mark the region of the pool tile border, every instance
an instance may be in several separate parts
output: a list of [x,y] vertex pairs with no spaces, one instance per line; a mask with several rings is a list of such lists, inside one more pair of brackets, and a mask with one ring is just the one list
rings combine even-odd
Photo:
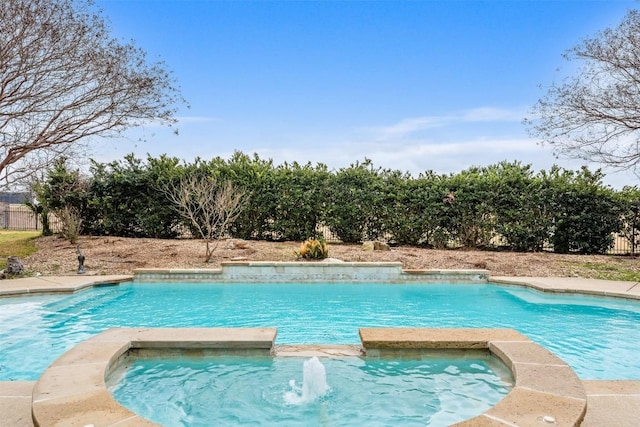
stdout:
[[276,282],[292,281],[330,283],[347,281],[352,282],[396,283],[413,282],[434,282],[438,281],[459,282],[487,282],[489,275],[489,270],[403,270],[401,262],[288,262],[249,261],[245,262],[223,262],[220,269],[157,269],[147,268],[134,270],[134,280],[138,282],[181,281],[251,282],[271,283]]
[[[149,350],[156,352],[186,351],[189,355],[203,355],[210,350],[249,350],[278,356],[278,347],[274,346],[278,330],[270,328],[115,328],[97,335],[71,349],[52,364],[35,384],[32,397],[32,417],[36,426],[82,426],[90,424],[106,426],[155,426],[156,424],[137,415],[118,404],[107,389],[106,378],[128,353]],[[461,427],[484,426],[544,425],[551,426],[578,426],[583,418],[586,410],[586,394],[580,380],[564,362],[516,331],[508,329],[435,329],[413,328],[360,328],[362,350],[368,356],[377,356],[387,351],[447,349],[451,350],[486,349],[501,360],[512,370],[516,385],[504,399],[482,415],[455,425]],[[341,356],[345,353],[360,353],[355,348],[328,349],[303,346],[296,351],[290,346],[282,346],[283,356],[307,357],[316,352],[323,356]],[[555,423],[543,423],[544,417],[552,417]]]

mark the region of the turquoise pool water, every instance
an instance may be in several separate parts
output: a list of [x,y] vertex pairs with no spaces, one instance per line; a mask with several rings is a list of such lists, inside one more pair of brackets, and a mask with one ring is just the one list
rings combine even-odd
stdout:
[[297,426],[445,426],[479,415],[501,400],[511,388],[510,377],[505,367],[489,357],[474,359],[453,358],[445,360],[438,358],[402,359],[320,358],[326,377],[322,394],[314,399],[314,394],[301,392],[304,383],[316,384],[313,372],[305,376],[305,358],[259,357],[215,357],[204,360],[176,359],[139,359],[122,376],[114,375],[114,385],[110,387],[115,398],[124,406],[144,417],[167,427],[249,425],[288,427]]
[[521,288],[482,284],[304,284],[128,283],[117,286],[101,287],[66,296],[37,296],[0,299],[0,380],[35,380],[51,362],[74,345],[95,334],[112,327],[278,327],[277,343],[359,343],[358,327],[485,327],[514,328],[555,353],[573,367],[582,379],[640,379],[640,302],[591,297],[547,295]]

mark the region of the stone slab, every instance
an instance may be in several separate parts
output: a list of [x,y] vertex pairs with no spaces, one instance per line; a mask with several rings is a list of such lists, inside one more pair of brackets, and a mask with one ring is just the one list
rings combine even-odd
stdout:
[[[562,397],[520,387],[516,387],[501,401],[486,412],[486,416],[517,426],[539,426],[550,425],[556,427],[572,427],[579,426],[584,416],[587,407],[586,400]],[[551,419],[555,422],[545,422],[545,419]]]
[[632,427],[640,425],[640,381],[632,381],[619,380],[615,381],[583,381],[587,393],[588,403],[588,410],[582,425],[584,427],[599,427],[603,426],[612,427]]
[[391,349],[488,349],[491,341],[518,341],[529,342],[528,338],[512,329],[493,329],[471,328],[467,329],[461,328],[451,329],[429,328],[360,328],[359,332],[361,341],[365,349],[373,348],[380,349],[384,348]]
[[0,383],[0,426],[23,427],[34,427],[31,415],[31,395],[35,382],[25,381],[6,381]]
[[72,293],[80,291],[91,287],[122,283],[133,280],[133,276],[129,275],[116,275],[94,276],[76,275],[78,276],[42,276],[14,279],[4,280],[0,281],[0,297],[23,296],[33,294]]
[[493,283],[511,285],[515,285],[529,287],[543,292],[560,293],[579,293],[589,295],[605,296],[630,299],[640,299],[640,287],[636,282],[603,280],[596,279],[578,278],[535,277],[512,277],[490,276],[489,281]]

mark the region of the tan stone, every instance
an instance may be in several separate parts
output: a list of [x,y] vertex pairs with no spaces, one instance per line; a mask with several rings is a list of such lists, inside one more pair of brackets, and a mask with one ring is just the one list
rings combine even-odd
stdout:
[[453,424],[451,427],[513,427],[513,424],[508,423],[503,421],[488,417],[484,414],[468,420]]
[[513,373],[516,380],[516,386],[530,389],[565,397],[572,397],[577,399],[586,400],[586,394],[582,383],[572,369],[566,365],[561,366],[555,365],[545,365],[525,363],[515,363],[513,366]]
[[525,342],[493,341],[489,345],[490,350],[506,363],[508,359],[514,363],[524,362],[528,363],[547,364],[565,365],[565,362],[560,359],[554,354],[545,348],[531,341]]
[[6,381],[0,383],[0,425],[4,426],[19,427],[34,427],[31,415],[31,400],[32,390],[35,383],[28,381]]
[[[33,402],[32,408],[34,419],[40,426],[55,427],[80,427],[92,424],[99,426],[105,426],[137,418],[141,420],[138,416],[117,403],[106,388],[86,391],[57,398]],[[143,425],[155,425],[145,420]]]
[[640,396],[640,380],[587,380],[583,382],[587,395],[636,395]]
[[584,427],[599,427],[603,426],[612,427],[633,427],[640,424],[640,381],[632,381],[619,380],[615,381],[583,381],[588,398],[588,410],[582,425]]
[[384,242],[377,241],[375,242],[374,243],[374,250],[377,251],[390,251],[391,249],[389,245],[388,244]]
[[362,343],[365,349],[376,348],[419,348],[430,349],[434,348],[465,349],[488,349],[490,341],[498,340],[505,341],[509,340],[520,341],[529,341],[526,337],[514,330],[508,329],[490,329],[474,328],[466,329],[458,328],[454,329],[424,328],[361,328],[359,332]]
[[374,251],[375,247],[375,242],[371,241],[367,241],[362,243],[362,250],[365,251]]
[[[579,426],[586,410],[586,400],[562,397],[527,389],[516,387],[501,401],[484,414],[496,419],[518,426],[538,426],[551,425],[555,427],[570,427]],[[555,420],[555,424],[543,422],[544,417],[551,417]]]

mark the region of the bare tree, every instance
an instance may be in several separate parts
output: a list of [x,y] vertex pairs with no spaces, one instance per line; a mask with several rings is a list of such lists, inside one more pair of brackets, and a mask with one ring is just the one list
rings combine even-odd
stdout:
[[183,101],[163,63],[149,63],[144,51],[130,43],[122,43],[112,38],[103,18],[90,0],[11,0],[2,2],[0,9],[0,179],[5,184],[10,184],[46,167],[59,156],[69,156],[93,137],[111,137],[131,127],[156,122],[170,124],[174,122],[175,104]]
[[210,262],[217,245],[218,240],[225,235],[230,225],[238,216],[246,205],[247,201],[244,191],[238,189],[230,182],[219,182],[217,178],[210,176],[203,177],[191,174],[182,178],[176,185],[170,186],[162,190],[174,205],[177,211],[190,225],[191,230],[206,242],[205,262]]
[[604,30],[592,38],[587,38],[563,56],[569,61],[581,61],[581,66],[575,75],[566,79],[560,84],[553,84],[544,97],[539,100],[532,111],[533,117],[525,120],[531,134],[540,138],[542,142],[550,145],[558,155],[598,162],[615,169],[630,169],[640,176],[640,11],[630,10],[617,27]]

